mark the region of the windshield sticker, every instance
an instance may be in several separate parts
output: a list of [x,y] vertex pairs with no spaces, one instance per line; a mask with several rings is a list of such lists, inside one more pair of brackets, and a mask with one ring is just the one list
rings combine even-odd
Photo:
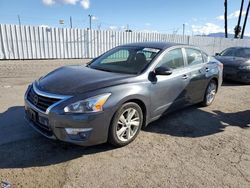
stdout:
[[145,51],[154,53],[158,53],[160,50],[159,49],[151,48],[144,48],[143,51]]

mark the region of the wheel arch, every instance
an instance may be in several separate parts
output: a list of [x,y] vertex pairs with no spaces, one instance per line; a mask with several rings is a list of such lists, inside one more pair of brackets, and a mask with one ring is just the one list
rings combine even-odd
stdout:
[[145,104],[142,100],[138,99],[134,98],[136,99],[130,99],[124,102],[123,103],[123,104],[131,102],[133,102],[140,106],[141,109],[143,114],[143,122],[142,126],[145,127],[147,124],[147,109]]
[[209,84],[211,81],[215,81],[216,83],[216,93],[218,91],[219,83],[219,81],[217,77],[214,77],[210,79]]

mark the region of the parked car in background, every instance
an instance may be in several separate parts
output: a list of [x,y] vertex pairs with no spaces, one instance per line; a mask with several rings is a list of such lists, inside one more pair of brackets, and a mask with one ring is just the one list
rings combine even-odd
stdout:
[[224,78],[250,84],[250,48],[246,47],[232,47],[226,49],[220,53],[217,53],[215,57],[218,60],[223,63],[224,66],[223,75]]
[[45,76],[34,82],[28,88],[25,95],[25,110],[27,119],[32,127],[45,136],[51,138],[86,146],[108,142],[116,146],[123,146],[134,140],[138,134],[142,126],[145,126],[170,111],[176,110],[197,103],[202,103],[205,107],[213,103],[216,93],[222,82],[222,64],[199,49],[193,46],[168,43],[157,43],[147,42],[122,45],[110,50],[92,61],[88,65],[68,66],[57,69]]

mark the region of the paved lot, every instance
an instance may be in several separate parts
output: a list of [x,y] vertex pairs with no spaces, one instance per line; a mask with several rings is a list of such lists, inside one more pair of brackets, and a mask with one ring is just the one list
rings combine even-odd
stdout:
[[12,187],[119,187],[250,187],[250,86],[233,83],[225,83],[218,94],[215,102],[212,106],[205,108],[195,106],[169,115],[149,125],[134,142],[125,147],[117,149],[107,144],[85,148],[64,143],[51,141],[34,132],[24,121],[23,95],[28,84],[35,79],[59,66],[70,64],[77,64],[86,62],[86,60],[61,60],[53,61],[0,61],[0,165],[0,181],[7,180],[11,183]]

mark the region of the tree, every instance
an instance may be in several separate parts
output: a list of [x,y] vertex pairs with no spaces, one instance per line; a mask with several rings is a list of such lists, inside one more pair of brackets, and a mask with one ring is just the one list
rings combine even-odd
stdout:
[[240,24],[242,13],[244,2],[244,0],[241,1],[241,6],[238,20],[238,24],[236,26],[234,30],[235,30],[235,36],[233,37],[238,38],[240,35],[241,29]]
[[243,39],[246,25],[249,11],[250,5],[250,0],[249,1],[246,13],[244,22],[242,31],[241,35],[241,39]]
[[225,25],[225,38],[228,38],[227,27],[227,0],[225,0],[224,3],[225,11],[224,15]]

